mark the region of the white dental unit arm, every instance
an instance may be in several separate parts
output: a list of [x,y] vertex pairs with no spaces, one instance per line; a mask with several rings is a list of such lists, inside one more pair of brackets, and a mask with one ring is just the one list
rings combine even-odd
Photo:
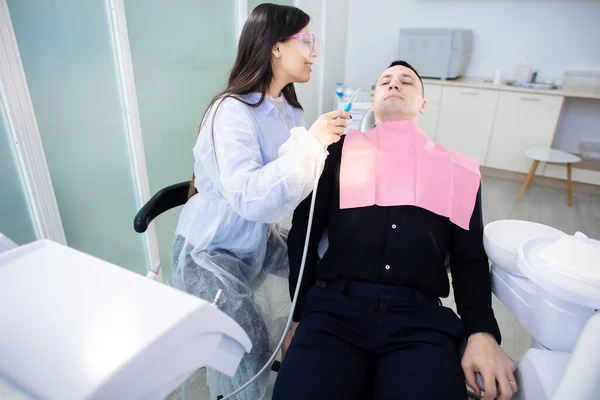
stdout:
[[519,389],[513,400],[565,400],[569,399],[592,400],[600,399],[600,297],[600,241],[593,240],[580,233],[570,235],[548,226],[527,221],[513,220],[498,220],[486,225],[484,231],[484,245],[492,266],[491,273],[493,293],[511,312],[533,337],[532,346],[518,363],[515,373]]
[[43,240],[0,253],[0,398],[80,400],[85,399],[164,399],[200,367],[207,366],[229,375],[234,374],[243,355],[252,348],[250,339],[238,324],[210,303],[86,254],[50,241]]

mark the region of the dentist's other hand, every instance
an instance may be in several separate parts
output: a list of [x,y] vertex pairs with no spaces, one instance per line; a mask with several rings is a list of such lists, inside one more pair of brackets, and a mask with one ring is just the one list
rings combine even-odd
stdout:
[[295,334],[295,332],[299,324],[300,323],[294,322],[292,326],[286,336],[282,345],[282,360],[287,351]]
[[[478,396],[481,395],[480,391],[476,383],[476,372],[479,372],[483,378],[485,390],[485,395],[481,398],[484,400],[494,400],[498,391],[500,392],[499,400],[509,400],[518,389],[514,375],[514,364],[497,342],[493,336],[487,333],[475,333],[470,336],[461,363],[468,386],[475,391]],[[495,385],[497,381],[499,388]]]
[[337,110],[339,111],[334,111],[321,115],[314,123],[308,131],[320,141],[324,148],[327,148],[330,144],[338,142],[345,129],[348,125],[348,120],[352,118],[349,113]]

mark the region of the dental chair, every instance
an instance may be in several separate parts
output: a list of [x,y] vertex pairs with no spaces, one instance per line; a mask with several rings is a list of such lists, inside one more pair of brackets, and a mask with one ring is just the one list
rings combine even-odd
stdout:
[[[185,181],[163,188],[153,195],[149,201],[143,205],[134,217],[134,230],[139,233],[145,233],[150,223],[161,214],[174,208],[185,204],[188,199],[188,192],[191,181]],[[280,361],[275,361],[270,370],[278,373],[280,365]]]
[[[176,207],[184,205],[187,201],[190,181],[185,181],[164,188],[155,193],[147,203],[143,205],[134,217],[134,230],[139,233],[144,233],[153,220],[163,213]],[[275,360],[271,367],[271,371],[278,372],[280,367],[280,361]]]
[[134,218],[134,230],[139,233],[145,233],[152,221],[161,214],[176,207],[184,205],[188,199],[188,192],[191,181],[186,181],[166,187],[157,192],[137,213]]
[[[573,255],[563,246],[560,252],[548,253],[544,256],[543,250],[557,244],[568,243],[579,246],[575,252],[581,256],[581,249],[588,249],[590,254],[586,259],[589,266],[594,261],[600,270],[600,257],[596,258],[589,249],[600,250],[600,241],[589,239],[579,232],[572,236],[551,227],[527,221],[499,220],[487,224],[484,229],[484,246],[491,263],[492,292],[511,312],[533,337],[532,346],[517,363],[515,374],[519,389],[513,400],[563,400],[572,399],[585,400],[600,399],[600,306],[600,271],[597,279],[592,282],[558,274],[552,270],[552,265]],[[361,119],[359,131],[366,132],[375,126],[373,113],[369,111]],[[568,242],[559,243],[558,239],[568,237]],[[482,378],[478,375],[478,384],[482,389]],[[553,254],[555,259],[549,258],[548,254]]]
[[163,400],[186,380],[199,367],[208,366],[232,377],[245,353],[250,352],[252,345],[249,337],[237,323],[211,303],[150,280],[119,266],[50,240],[39,240],[20,246],[4,239],[0,255],[0,399],[24,400],[45,399],[84,400],[107,399],[128,399]]

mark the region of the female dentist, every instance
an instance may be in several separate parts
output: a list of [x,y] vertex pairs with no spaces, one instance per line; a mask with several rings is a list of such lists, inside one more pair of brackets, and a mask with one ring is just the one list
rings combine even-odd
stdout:
[[[244,356],[236,373],[232,378],[214,371],[207,371],[211,397],[230,394],[249,380],[268,360],[271,354],[269,339],[272,330],[283,331],[287,315],[278,321],[265,320],[264,316],[278,311],[256,303],[254,291],[270,273],[279,277],[281,297],[287,300],[287,278],[289,274],[286,239],[288,234],[279,227],[278,222],[291,215],[300,202],[309,195],[324,165],[327,146],[338,141],[351,115],[340,111],[324,114],[307,130],[303,127],[302,112],[293,84],[310,80],[312,60],[316,56],[314,35],[306,28],[311,18],[298,8],[263,3],[252,11],[241,33],[237,56],[226,89],[212,100],[203,118],[198,139],[193,151],[195,158],[191,197],[182,210],[175,235],[172,258],[171,286],[212,302],[220,289],[224,290],[217,306],[241,325],[252,341],[252,351]],[[264,398],[269,374],[268,370],[235,398],[256,400]]]

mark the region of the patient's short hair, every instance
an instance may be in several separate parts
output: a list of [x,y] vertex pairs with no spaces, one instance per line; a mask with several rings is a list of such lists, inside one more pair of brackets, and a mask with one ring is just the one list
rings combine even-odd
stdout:
[[389,68],[396,66],[402,66],[412,70],[419,79],[421,83],[422,89],[422,94],[424,97],[424,87],[422,79],[416,69],[411,65],[407,62],[402,60],[396,60],[398,61],[394,61],[389,65],[388,69]]

